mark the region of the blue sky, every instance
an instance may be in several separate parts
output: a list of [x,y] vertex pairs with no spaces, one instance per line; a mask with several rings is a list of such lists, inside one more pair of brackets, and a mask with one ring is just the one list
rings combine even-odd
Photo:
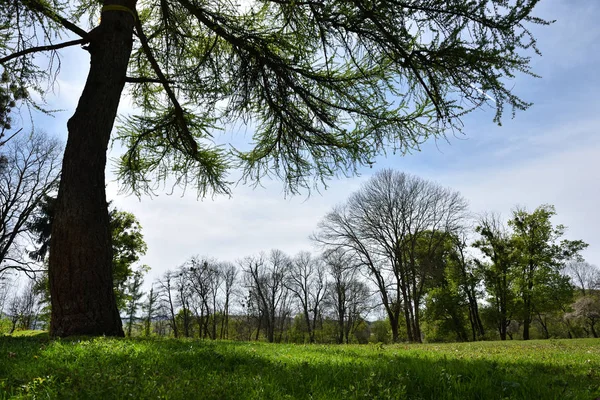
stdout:
[[[555,204],[558,214],[554,221],[568,226],[567,236],[572,239],[582,239],[591,245],[584,255],[592,264],[600,264],[600,188],[598,181],[600,162],[600,103],[598,92],[600,85],[600,23],[600,2],[581,0],[544,0],[537,8],[536,15],[557,22],[548,27],[533,27],[543,57],[533,57],[533,71],[543,76],[540,80],[523,75],[511,82],[517,95],[535,104],[527,112],[518,112],[514,120],[507,111],[500,128],[492,122],[494,111],[490,109],[478,111],[464,118],[465,135],[426,143],[421,151],[405,157],[396,156],[380,157],[373,169],[364,169],[359,177],[331,181],[328,189],[310,196],[285,198],[281,182],[265,181],[262,188],[253,189],[242,185],[235,187],[231,198],[223,197],[198,201],[194,193],[169,195],[161,194],[153,199],[119,196],[113,176],[109,172],[108,195],[118,207],[134,213],[141,222],[149,249],[142,261],[152,267],[149,282],[197,253],[231,261],[264,250],[278,248],[291,254],[301,250],[311,250],[310,236],[319,221],[334,205],[343,201],[378,169],[390,167],[420,176],[460,191],[469,202],[474,213],[493,211],[507,217],[516,205],[533,209],[543,203]],[[85,51],[74,48],[64,51],[63,68],[55,94],[47,98],[51,107],[65,109],[53,118],[39,117],[37,125],[66,139],[66,121],[73,112],[87,73],[88,61]],[[126,112],[130,108],[125,97],[121,109]]]

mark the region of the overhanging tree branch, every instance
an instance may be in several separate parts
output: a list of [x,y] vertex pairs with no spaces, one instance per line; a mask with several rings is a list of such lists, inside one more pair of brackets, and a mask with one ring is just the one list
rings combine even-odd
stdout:
[[196,142],[188,127],[187,123],[185,120],[185,114],[175,94],[171,88],[168,80],[162,71],[148,43],[148,39],[144,33],[138,16],[135,20],[135,27],[144,52],[153,69],[169,98],[175,109],[175,116],[178,125],[182,133],[183,133],[182,142],[187,144],[188,148],[186,149],[189,153],[190,156],[194,157],[198,151],[198,147]]
[[68,30],[74,33],[83,38],[85,38],[88,36],[88,32],[87,32],[53,10],[49,9],[46,5],[41,2],[33,0],[29,0],[31,1],[22,2],[26,7],[33,11],[39,12],[48,18],[58,23]]
[[88,43],[90,39],[84,38],[83,39],[79,39],[57,44],[34,47],[23,50],[2,58],[0,60],[0,64],[3,64],[9,61],[22,56],[33,53],[37,52],[57,50],[63,48],[75,45]]

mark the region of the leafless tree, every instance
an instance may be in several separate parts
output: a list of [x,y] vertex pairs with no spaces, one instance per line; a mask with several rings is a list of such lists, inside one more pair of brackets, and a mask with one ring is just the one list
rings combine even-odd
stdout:
[[169,317],[171,328],[173,332],[175,338],[179,337],[179,332],[176,319],[175,306],[175,296],[174,292],[175,288],[175,275],[172,271],[168,271],[164,274],[163,278],[158,281],[158,283],[160,290],[160,296],[162,305],[167,311]]
[[584,296],[592,290],[600,289],[600,269],[596,266],[584,261],[578,260],[572,260],[567,262],[564,268],[564,272],[570,277],[573,283],[581,292]]
[[4,146],[0,147],[0,157],[4,159],[4,165],[0,170],[0,272],[9,269],[16,269],[31,274],[38,269],[32,266],[27,258],[28,253],[25,247],[29,242],[27,224],[34,215],[37,205],[44,196],[56,190],[59,177],[60,168],[61,146],[58,141],[41,132],[34,132],[30,135],[20,135],[14,138]]
[[220,339],[229,338],[229,319],[231,298],[234,293],[235,285],[237,280],[238,272],[236,267],[233,263],[223,262],[221,272],[223,276],[224,285],[223,292],[224,297],[223,310],[223,318],[221,326]]
[[351,254],[345,252],[340,248],[324,252],[323,258],[330,278],[328,284],[326,302],[328,307],[333,313],[333,317],[337,323],[337,343],[348,343],[350,335],[355,325],[364,314],[370,307],[369,299],[371,294],[365,283],[359,280],[358,274],[358,270],[353,263]]
[[17,326],[23,329],[35,329],[38,317],[41,307],[41,298],[40,294],[36,289],[36,280],[30,279],[27,285],[20,294],[14,297],[9,305],[8,312],[11,323],[11,328],[10,333],[13,333]]
[[278,320],[281,327],[285,320],[286,316],[289,316],[288,304],[287,300],[288,292],[284,284],[290,269],[291,262],[288,256],[281,251],[276,249],[271,251],[268,255],[262,254],[257,257],[247,257],[240,261],[241,268],[245,273],[245,280],[252,302],[257,306],[261,316],[261,321],[265,322],[267,338],[268,342],[275,342],[275,332]]
[[191,272],[189,268],[185,263],[178,268],[175,277],[175,281],[176,303],[180,308],[181,320],[184,337],[191,337],[192,319],[191,310],[193,298],[193,288],[191,282]]
[[317,321],[322,311],[321,306],[326,293],[326,287],[327,283],[325,269],[325,265],[322,259],[318,258],[312,257],[310,253],[304,251],[297,254],[292,261],[291,265],[291,269],[285,284],[287,288],[291,291],[298,302],[306,324],[310,342],[314,344],[315,338],[315,332]]
[[414,176],[391,170],[382,170],[374,176],[344,204],[335,208],[321,221],[314,239],[326,248],[340,248],[352,253],[358,264],[374,283],[377,288],[391,325],[393,340],[398,341],[399,324],[403,312],[409,341],[421,342],[420,317],[422,301],[434,265],[427,262],[447,239],[447,235],[453,233],[460,225],[466,214],[467,203],[459,193]]
[[190,304],[194,311],[199,330],[199,337],[209,337],[212,339],[217,339],[217,312],[219,309],[219,299],[221,288],[223,284],[223,276],[221,272],[221,265],[217,260],[208,258],[201,258],[195,255],[186,263],[188,266],[188,276],[190,280],[190,286],[193,297]]

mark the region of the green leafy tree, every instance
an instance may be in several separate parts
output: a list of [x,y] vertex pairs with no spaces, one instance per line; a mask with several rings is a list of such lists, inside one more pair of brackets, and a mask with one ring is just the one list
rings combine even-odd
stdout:
[[144,274],[148,272],[149,267],[145,266],[142,266],[131,273],[124,284],[124,298],[126,305],[125,310],[127,314],[127,336],[131,338],[134,323],[136,318],[136,313],[140,306],[142,305],[140,301],[144,295],[142,288]]
[[[112,256],[113,282],[112,287],[115,293],[119,309],[125,309],[125,288],[126,282],[134,273],[134,266],[147,251],[147,246],[144,240],[140,223],[133,214],[113,207],[109,213],[112,242]],[[27,229],[35,235],[38,248],[31,252],[30,256],[35,257],[40,261],[45,260],[50,249],[52,226],[55,214],[56,198],[51,196],[44,196],[37,205],[37,214],[28,225]],[[45,286],[47,291],[48,285],[46,277]]]
[[113,255],[113,285],[119,309],[123,309],[123,304],[125,288],[128,279],[132,278],[136,273],[133,268],[139,261],[141,256],[145,255],[147,248],[142,232],[142,228],[139,222],[133,214],[128,212],[119,210],[115,207],[109,212],[111,232]]
[[[530,106],[511,91],[511,78],[520,73],[531,75],[529,51],[537,52],[535,40],[529,29],[535,24],[549,24],[531,14],[538,1],[477,0],[466,2],[443,0],[324,1],[270,0],[252,2],[243,7],[234,2],[185,0],[139,2],[135,0],[69,1],[18,0],[0,5],[0,17],[3,35],[0,41],[0,64],[19,88],[31,88],[22,92],[23,101],[32,102],[31,90],[44,93],[48,77],[55,77],[59,49],[82,44],[90,56],[90,71],[74,114],[67,124],[69,133],[64,159],[51,245],[49,277],[53,303],[51,325],[52,335],[97,334],[124,335],[112,288],[110,230],[105,191],[106,152],[125,85],[140,113],[123,119],[115,135],[126,147],[120,162],[120,181],[137,193],[152,190],[170,177],[183,186],[194,186],[200,194],[228,192],[227,171],[234,166],[242,166],[245,178],[254,181],[270,173],[281,177],[292,192],[340,173],[353,173],[360,165],[369,165],[387,147],[402,153],[418,148],[427,138],[444,135],[446,129],[461,130],[460,116],[485,104],[496,108],[495,121],[499,122],[505,108],[522,111]],[[214,128],[249,120],[255,129],[251,149],[226,149],[213,140]],[[33,61],[39,51],[49,52],[49,67]],[[58,44],[67,33],[78,38]]]
[[[579,256],[580,251],[587,247],[587,244],[579,240],[574,241],[562,239],[566,228],[562,225],[552,225],[551,218],[557,214],[552,205],[541,205],[530,213],[523,209],[518,209],[513,212],[513,218],[508,222],[513,231],[513,242],[518,255],[519,270],[517,275],[518,293],[522,308],[521,315],[523,322],[523,339],[527,341],[530,337],[530,325],[536,310],[540,312],[544,310],[542,305],[548,306],[555,303],[547,301],[547,296],[556,296],[560,293],[567,292],[571,288],[568,277],[562,277],[562,270],[566,261]],[[547,287],[554,287],[551,291],[546,290]]]
[[142,306],[143,310],[145,314],[144,321],[144,336],[149,337],[151,333],[152,321],[155,317],[159,310],[160,305],[159,304],[160,297],[160,293],[154,289],[153,285],[147,295],[146,302]]
[[491,214],[481,217],[475,231],[481,236],[474,242],[473,246],[482,252],[483,258],[475,260],[483,280],[486,292],[488,296],[487,300],[489,307],[486,313],[487,319],[492,321],[499,333],[501,340],[506,340],[508,327],[515,310],[514,277],[516,266],[513,243],[510,234],[498,215]]
[[[476,340],[484,335],[484,330],[479,311],[479,306],[477,302],[479,294],[477,287],[480,283],[479,275],[476,270],[473,260],[467,255],[467,248],[465,232],[444,234],[444,240],[439,242],[436,251],[429,253],[431,277],[426,289],[428,290],[425,303],[424,315],[428,328],[426,334],[427,340],[456,341],[467,341],[471,335],[472,340]],[[469,336],[469,324],[471,332]]]

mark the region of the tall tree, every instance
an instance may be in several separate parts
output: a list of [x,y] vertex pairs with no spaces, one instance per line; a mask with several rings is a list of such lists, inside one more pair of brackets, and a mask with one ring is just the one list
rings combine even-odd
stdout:
[[0,273],[7,269],[17,269],[26,272],[39,269],[30,265],[29,255],[24,246],[30,244],[29,231],[29,225],[36,217],[38,204],[47,196],[57,189],[59,175],[61,146],[57,140],[41,132],[34,132],[30,135],[20,135],[9,142],[6,146],[0,147],[0,153],[6,160],[5,168],[0,168]]
[[573,285],[579,289],[582,295],[587,295],[591,291],[600,289],[600,268],[585,261],[575,259],[573,260],[569,260],[566,264],[563,272],[571,278]]
[[370,307],[369,300],[371,294],[366,284],[358,278],[359,274],[357,269],[352,260],[352,255],[338,248],[332,250],[326,251],[323,256],[328,273],[331,278],[328,282],[327,295],[328,308],[333,311],[333,316],[337,323],[337,344],[349,343],[350,339],[350,334],[354,326]]
[[229,321],[231,302],[232,295],[235,293],[234,290],[238,275],[238,271],[235,265],[231,263],[226,262],[222,264],[222,271],[224,283],[224,298],[223,311],[224,317],[222,323],[220,335],[220,339],[229,339]]
[[163,306],[167,311],[170,324],[174,337],[177,338],[179,337],[179,330],[176,322],[176,318],[175,293],[174,295],[175,287],[175,283],[176,275],[172,271],[168,271],[164,274],[162,279],[158,280],[158,284],[160,289],[161,298],[161,302]]
[[291,261],[287,255],[280,250],[274,249],[268,255],[262,254],[258,257],[248,257],[240,262],[246,275],[246,284],[254,303],[257,305],[265,325],[268,342],[274,342],[278,323],[282,324],[287,312],[286,308],[287,290],[284,284],[290,271]]
[[293,259],[291,265],[291,269],[285,284],[288,289],[293,293],[300,306],[301,312],[305,321],[310,342],[314,344],[316,324],[321,312],[322,303],[325,296],[327,283],[325,273],[325,266],[321,259],[315,258],[308,252],[299,252]]
[[137,311],[142,304],[140,301],[144,295],[142,288],[144,274],[148,272],[149,267],[143,266],[133,272],[126,280],[124,286],[124,298],[127,321],[127,336],[131,337],[135,320]]
[[149,337],[151,333],[152,322],[156,315],[159,308],[158,305],[159,297],[160,293],[155,289],[153,284],[147,295],[146,302],[142,306],[144,313],[145,311],[144,324],[144,336]]
[[481,217],[475,230],[481,236],[474,242],[473,246],[481,251],[484,257],[475,260],[483,276],[485,288],[488,295],[488,300],[493,312],[493,318],[501,340],[506,340],[508,327],[515,310],[514,283],[516,264],[513,244],[508,230],[502,222],[501,217],[496,214],[489,214]]
[[436,267],[436,255],[443,247],[447,237],[457,229],[466,212],[466,202],[458,193],[417,177],[390,170],[382,170],[375,175],[343,205],[334,209],[319,223],[319,229],[315,236],[315,240],[328,248],[340,248],[356,257],[358,264],[375,284],[391,325],[393,340],[399,341],[399,324],[404,318],[409,341],[418,342],[422,341],[419,322],[423,297]]
[[[254,180],[272,172],[282,178],[290,190],[312,186],[311,176],[318,179],[356,171],[357,166],[369,164],[388,146],[403,153],[416,148],[429,137],[443,135],[446,128],[461,129],[460,116],[487,103],[496,108],[495,119],[498,123],[505,108],[522,111],[530,106],[511,91],[512,84],[505,79],[519,73],[532,75],[528,51],[537,51],[530,26],[549,23],[531,15],[539,0],[412,1],[385,0],[375,3],[363,0],[308,2],[285,0],[255,1],[243,7],[230,1],[202,2],[195,0],[140,2],[136,0],[66,1],[18,0],[1,4],[0,14],[3,30],[0,63],[19,87],[42,88],[42,81],[56,72],[32,61],[37,52],[48,51],[53,62],[60,48],[83,44],[90,57],[90,70],[75,112],[67,125],[69,134],[65,152],[52,239],[49,278],[53,301],[51,327],[52,335],[91,334],[123,335],[111,282],[111,240],[105,190],[106,151],[125,84],[141,114],[128,117],[116,132],[127,148],[121,160],[121,180],[134,191],[152,190],[154,182],[173,177],[178,184],[196,186],[200,194],[227,192],[226,173],[230,166],[242,164],[245,178]],[[255,121],[254,145],[250,151],[227,151],[213,143],[211,130],[216,123]],[[99,26],[80,28],[85,19],[95,22],[101,14]],[[79,38],[56,44],[66,32]],[[32,97],[25,89],[21,96],[30,102]]]
[[[519,296],[522,303],[523,339],[527,341],[530,337],[530,325],[536,310],[550,293],[544,289],[557,282],[568,291],[569,287],[568,279],[561,279],[561,274],[565,261],[574,258],[578,258],[580,251],[587,247],[587,244],[579,240],[574,241],[562,239],[566,228],[562,225],[553,225],[551,219],[557,213],[552,205],[541,205],[531,213],[523,209],[515,209],[512,219],[508,222],[514,231],[513,236],[514,245],[518,255],[519,271],[518,277],[519,291]],[[551,292],[559,293],[556,288]]]
[[459,232],[455,235],[451,236],[451,240],[453,244],[453,251],[450,256],[454,271],[454,276],[460,288],[467,300],[469,311],[469,319],[471,327],[472,340],[476,340],[484,336],[485,332],[479,311],[478,299],[480,294],[478,288],[481,282],[481,276],[477,272],[476,264],[474,258],[468,255],[467,233],[464,230]]

